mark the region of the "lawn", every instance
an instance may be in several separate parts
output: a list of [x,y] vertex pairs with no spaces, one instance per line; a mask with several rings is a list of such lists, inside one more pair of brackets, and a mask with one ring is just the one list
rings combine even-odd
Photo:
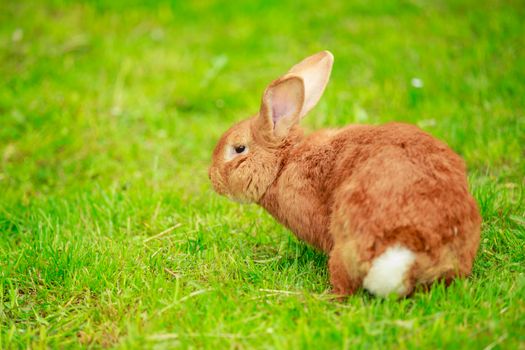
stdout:
[[[160,348],[419,349],[424,348],[525,349],[525,16],[524,1],[324,1],[193,2],[85,1],[17,1],[0,1],[0,348]],[[472,276],[445,288],[442,284],[403,300],[380,300],[361,291],[342,303],[331,300],[325,256],[296,239],[259,207],[236,204],[214,194],[206,174],[212,150],[221,133],[233,123],[257,111],[263,87],[303,57],[326,48],[335,54],[335,66],[324,97],[303,124],[311,130],[355,123],[411,122],[444,140],[466,160],[471,188],[484,217],[481,245]]]

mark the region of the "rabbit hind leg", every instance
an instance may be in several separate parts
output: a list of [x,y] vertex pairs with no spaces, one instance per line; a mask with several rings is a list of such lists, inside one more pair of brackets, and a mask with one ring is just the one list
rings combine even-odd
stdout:
[[[334,294],[342,296],[352,295],[360,286],[362,282],[362,276],[352,268],[348,269],[348,250],[345,250],[345,244],[335,245],[330,254],[329,261],[329,265],[330,281],[332,285]],[[350,266],[354,263],[350,261]]]

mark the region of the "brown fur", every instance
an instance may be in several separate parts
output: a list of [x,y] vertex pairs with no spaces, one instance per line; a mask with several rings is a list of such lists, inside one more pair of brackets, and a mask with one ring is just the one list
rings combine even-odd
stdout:
[[[287,106],[293,115],[283,117],[284,123],[269,114],[282,107],[272,105],[272,89],[277,85],[281,90],[296,89],[297,82],[289,74],[269,85],[259,114],[234,126],[224,134],[214,151],[210,177],[217,192],[242,201],[256,202],[303,240],[329,254],[329,267],[334,293],[350,294],[360,287],[374,259],[394,244],[401,244],[416,253],[416,260],[406,277],[407,294],[411,292],[416,284],[427,285],[438,279],[449,279],[469,275],[479,242],[481,219],[475,202],[468,190],[465,166],[461,158],[440,141],[412,125],[394,123],[378,126],[354,125],[338,130],[321,130],[305,137],[299,126],[301,103],[311,94],[305,81],[305,93],[286,92],[298,101],[298,105]],[[232,144],[247,144],[249,152],[226,162],[223,156]],[[293,68],[301,79],[312,79],[309,75],[301,76],[302,63],[321,65],[327,58],[322,53],[307,59]],[[323,75],[332,67],[319,69]],[[274,130],[280,127],[280,138]],[[320,84],[314,81],[316,90]]]

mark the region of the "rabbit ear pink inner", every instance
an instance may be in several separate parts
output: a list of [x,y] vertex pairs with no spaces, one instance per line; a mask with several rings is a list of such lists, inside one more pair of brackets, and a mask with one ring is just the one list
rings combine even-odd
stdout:
[[289,79],[277,84],[268,91],[271,105],[272,115],[272,120],[274,124],[274,130],[278,124],[286,117],[292,117],[298,114],[302,107],[302,90],[303,88],[301,82],[296,79]]
[[304,88],[302,79],[294,76],[286,76],[271,84],[266,90],[263,99],[263,104],[261,110],[262,117],[267,120],[271,120],[271,127],[273,130],[273,135],[278,138],[285,137],[292,126],[298,122],[304,99]]

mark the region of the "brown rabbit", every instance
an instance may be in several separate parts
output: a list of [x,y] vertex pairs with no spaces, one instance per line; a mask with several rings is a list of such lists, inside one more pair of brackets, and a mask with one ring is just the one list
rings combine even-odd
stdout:
[[417,284],[428,285],[439,278],[448,282],[457,276],[462,277],[470,273],[479,243],[481,218],[476,203],[468,191],[465,166],[461,158],[443,143],[413,125],[391,123],[379,126],[353,125],[341,129],[321,130],[305,137],[298,123],[318,102],[329,79],[334,57],[329,51],[323,51],[305,59],[280,78],[270,84],[264,93],[259,114],[234,125],[224,134],[215,148],[209,174],[214,188],[218,193],[239,201],[258,203],[300,238],[329,254],[329,270],[334,292],[341,295],[353,294],[361,286],[378,296],[411,294]]

